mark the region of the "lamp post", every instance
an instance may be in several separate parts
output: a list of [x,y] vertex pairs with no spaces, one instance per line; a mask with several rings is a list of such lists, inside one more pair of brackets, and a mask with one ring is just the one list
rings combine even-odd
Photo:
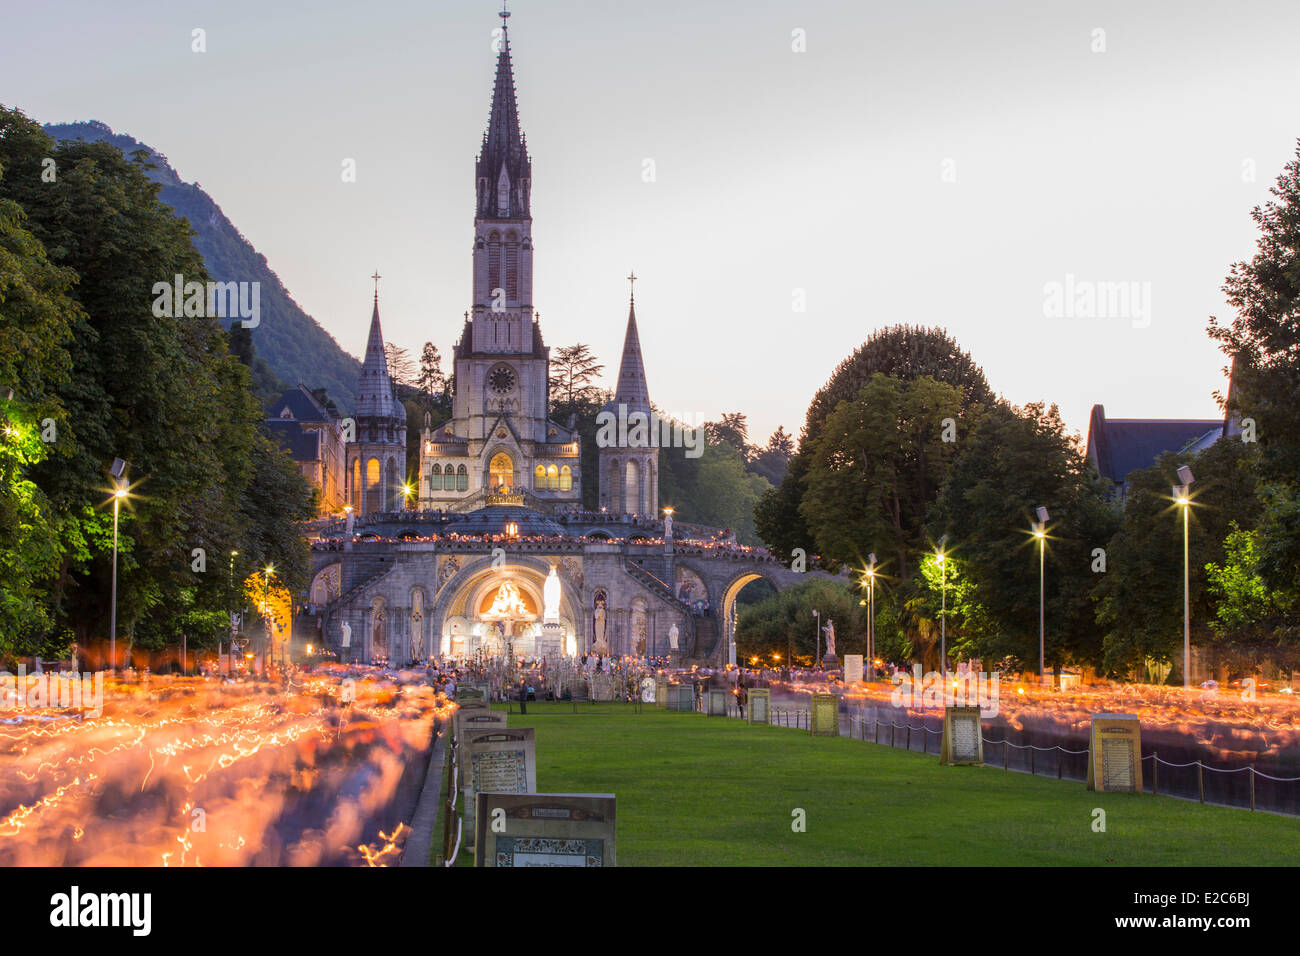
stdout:
[[1178,467],[1177,473],[1181,484],[1173,486],[1173,493],[1176,503],[1181,507],[1183,515],[1184,613],[1184,643],[1183,666],[1184,690],[1190,690],[1190,645],[1189,584],[1189,549],[1188,544],[1190,495],[1188,490],[1195,479],[1188,465]]
[[867,662],[869,675],[874,676],[874,583],[876,560],[875,552],[868,555],[868,565],[866,572],[869,588],[868,596],[867,647]]
[[946,534],[941,537],[936,550],[936,555],[941,571],[941,671],[946,686],[946,562],[943,548],[947,539]]
[[269,676],[269,668],[273,661],[273,624],[269,600],[269,578],[274,571],[274,566],[269,564],[264,570],[264,596],[263,603],[264,623],[266,630],[266,647],[263,657],[264,676]]
[[814,609],[813,614],[815,621],[815,647],[814,670],[817,666],[820,661],[820,631],[819,610]]
[[1037,521],[1033,522],[1032,529],[1034,537],[1038,540],[1040,556],[1040,661],[1039,675],[1041,684],[1045,676],[1045,551],[1046,527],[1050,515],[1045,507],[1040,506],[1036,509]]
[[116,668],[115,641],[116,633],[116,595],[119,511],[121,500],[127,496],[127,482],[125,478],[126,462],[119,458],[115,458],[111,468],[111,474],[114,480],[113,500],[114,512],[112,569],[111,576],[110,643],[110,670],[115,672]]

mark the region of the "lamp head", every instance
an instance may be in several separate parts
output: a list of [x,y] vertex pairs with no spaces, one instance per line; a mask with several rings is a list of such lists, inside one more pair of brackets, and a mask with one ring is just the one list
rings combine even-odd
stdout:
[[1049,521],[1049,517],[1047,509],[1041,506],[1036,509],[1036,514],[1039,522],[1045,524]]
[[1184,464],[1177,469],[1177,474],[1180,482],[1184,485],[1189,485],[1194,482],[1194,477],[1189,467]]
[[128,464],[127,462],[119,458],[114,458],[110,471],[111,474],[114,479],[122,479]]

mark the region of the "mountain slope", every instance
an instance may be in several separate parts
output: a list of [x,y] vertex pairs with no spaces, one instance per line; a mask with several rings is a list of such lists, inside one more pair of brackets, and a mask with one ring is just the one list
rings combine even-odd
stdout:
[[297,305],[262,255],[238,231],[218,206],[197,184],[183,182],[165,158],[150,147],[97,121],[44,125],[53,138],[108,142],[128,155],[137,150],[146,150],[154,167],[149,176],[161,184],[160,198],[179,216],[188,220],[196,234],[192,240],[214,281],[260,281],[260,325],[252,330],[257,356],[264,358],[276,375],[291,385],[300,382],[312,388],[324,387],[344,415],[352,412],[361,363],[341,348],[335,339]]

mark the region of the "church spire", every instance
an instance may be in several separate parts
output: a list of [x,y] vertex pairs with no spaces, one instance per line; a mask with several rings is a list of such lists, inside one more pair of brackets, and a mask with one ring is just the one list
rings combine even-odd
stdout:
[[386,353],[379,315],[377,285],[380,277],[377,272],[372,278],[376,282],[373,308],[364,360],[358,386],[357,417],[391,417],[395,414],[394,406],[393,387],[388,373]]
[[498,57],[490,117],[476,166],[476,177],[478,184],[478,205],[477,214],[479,218],[529,218],[531,162],[527,154],[526,138],[521,133],[507,24],[509,12],[503,9],[498,46]]
[[628,405],[629,409],[649,410],[650,403],[639,339],[635,313],[634,284],[637,278],[633,272],[628,278],[631,287],[628,319],[618,381],[615,396],[615,403]]

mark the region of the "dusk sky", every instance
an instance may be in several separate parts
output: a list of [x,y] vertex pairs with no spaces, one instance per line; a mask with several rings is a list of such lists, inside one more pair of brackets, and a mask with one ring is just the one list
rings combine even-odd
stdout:
[[[1219,288],[1231,263],[1253,255],[1256,231],[1249,214],[1295,151],[1300,131],[1300,5],[1293,3],[895,3],[516,0],[509,23],[522,122],[533,158],[536,300],[547,345],[590,343],[614,383],[626,317],[629,269],[636,269],[638,321],[652,399],[678,415],[744,411],[759,444],[780,424],[797,434],[810,397],[872,329],[900,322],[945,326],[984,368],[992,388],[1014,402],[1058,402],[1071,428],[1085,432],[1090,405],[1101,402],[1111,417],[1214,417],[1224,358],[1204,332],[1209,315],[1230,316]],[[0,99],[45,123],[97,119],[162,151],[185,181],[198,181],[269,262],[298,302],[354,356],[363,351],[376,267],[386,336],[415,354],[431,339],[448,359],[469,304],[475,156],[489,113],[498,2],[101,3],[6,4]],[[1136,282],[1138,313],[1119,317],[1049,317],[1045,286],[1068,283]],[[206,30],[207,53],[191,52],[193,29]],[[356,159],[357,182],[342,182],[341,163]],[[792,51],[793,31],[806,31],[806,52]]]

